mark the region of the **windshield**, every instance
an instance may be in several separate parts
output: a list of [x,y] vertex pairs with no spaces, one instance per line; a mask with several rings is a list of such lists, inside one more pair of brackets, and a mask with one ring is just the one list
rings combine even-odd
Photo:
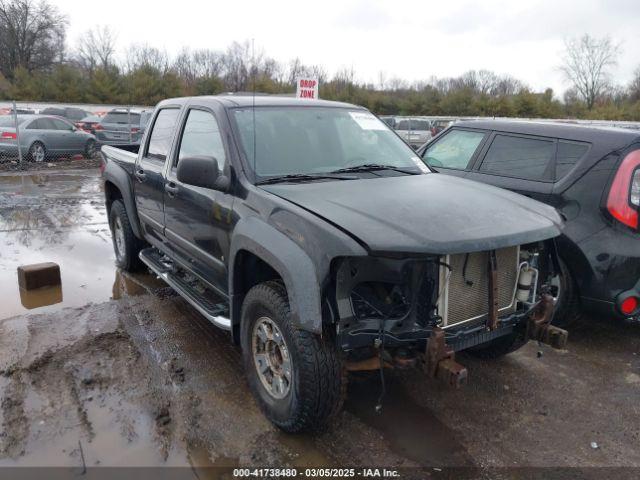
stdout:
[[[8,116],[0,116],[0,127],[15,127],[15,121],[14,116],[10,115],[6,115]],[[18,116],[18,123],[19,125],[23,123],[26,119],[23,117]]]
[[375,164],[384,165],[420,172],[426,170],[414,152],[383,123],[368,111],[320,107],[255,107],[255,129],[254,126],[254,108],[234,109],[234,116],[248,164],[261,177],[301,174],[322,174],[344,168]]

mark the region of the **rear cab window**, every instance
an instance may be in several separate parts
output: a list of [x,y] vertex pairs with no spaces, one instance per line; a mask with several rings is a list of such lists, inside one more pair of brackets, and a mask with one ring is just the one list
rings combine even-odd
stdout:
[[484,173],[527,180],[546,181],[552,181],[556,143],[555,139],[551,138],[546,139],[503,134],[496,134],[480,166],[479,171]]
[[427,147],[422,156],[424,162],[428,165],[436,168],[446,168],[462,170],[467,169],[472,159],[482,143],[488,132],[471,130],[451,129],[436,141]]
[[145,159],[150,159],[164,163],[170,150],[175,128],[180,111],[178,108],[166,108],[159,111],[155,119],[145,153]]

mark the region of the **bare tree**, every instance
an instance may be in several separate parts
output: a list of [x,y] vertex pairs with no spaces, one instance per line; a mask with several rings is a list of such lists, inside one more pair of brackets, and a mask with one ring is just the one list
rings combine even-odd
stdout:
[[305,77],[317,78],[320,83],[324,83],[328,77],[326,71],[321,65],[304,65],[299,58],[296,58],[289,63],[286,79],[286,82],[290,85],[294,85],[298,78]]
[[6,77],[11,79],[16,68],[21,67],[30,72],[49,68],[57,61],[64,57],[64,44],[67,22],[67,18],[59,12],[57,8],[43,0],[37,4],[34,0],[0,0],[0,70]]
[[620,53],[620,46],[614,43],[610,37],[598,39],[586,34],[580,38],[565,41],[566,52],[563,58],[563,63],[560,68],[567,80],[571,82],[575,89],[586,104],[588,109],[592,109],[597,99],[609,89],[610,69],[617,64],[617,59]]
[[83,68],[92,71],[97,67],[105,69],[113,65],[113,58],[116,48],[116,34],[107,26],[98,26],[91,30],[87,31],[80,39],[78,49],[76,53],[77,60]]
[[635,102],[640,101],[640,66],[634,72],[633,78],[628,87],[628,93],[631,101]]
[[162,51],[157,48],[145,44],[139,45],[140,44],[130,46],[126,54],[126,67],[128,71],[132,71],[142,68],[151,68],[165,74],[169,69],[169,59],[166,51]]

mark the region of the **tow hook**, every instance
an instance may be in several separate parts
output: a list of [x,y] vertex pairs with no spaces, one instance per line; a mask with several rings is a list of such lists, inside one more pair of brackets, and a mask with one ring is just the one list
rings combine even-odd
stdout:
[[455,351],[445,343],[445,331],[436,326],[432,331],[427,343],[423,367],[426,374],[431,378],[435,378],[442,381],[446,384],[453,387],[458,388],[466,383],[468,374],[467,369],[455,361]]
[[552,296],[548,294],[543,294],[542,297],[533,307],[527,323],[527,338],[547,344],[556,349],[562,349],[566,347],[568,336],[567,331],[550,324],[554,309],[554,302]]

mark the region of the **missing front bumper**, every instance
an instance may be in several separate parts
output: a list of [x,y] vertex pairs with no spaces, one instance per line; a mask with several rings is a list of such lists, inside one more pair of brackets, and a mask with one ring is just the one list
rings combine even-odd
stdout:
[[[458,388],[467,382],[468,374],[467,369],[455,360],[455,349],[453,345],[447,343],[445,331],[439,327],[433,329],[427,343],[423,359],[424,370],[428,377],[437,379],[452,387]],[[568,335],[567,331],[554,326],[550,323],[553,316],[554,306],[553,298],[545,293],[540,300],[529,310],[525,333],[525,340],[533,340],[550,345],[554,349],[564,349],[567,343]],[[487,334],[492,335],[500,334],[497,338],[503,337],[504,333],[486,326]],[[518,334],[512,330],[510,334]]]

